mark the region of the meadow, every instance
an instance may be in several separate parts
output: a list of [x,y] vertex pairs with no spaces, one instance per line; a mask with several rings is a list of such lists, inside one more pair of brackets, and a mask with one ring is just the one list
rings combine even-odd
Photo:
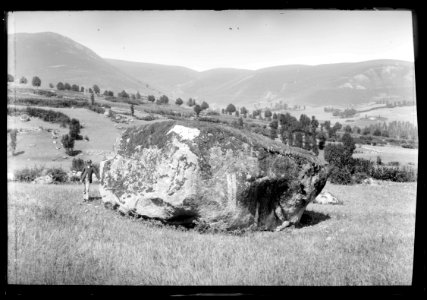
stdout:
[[241,235],[202,233],[191,230],[162,227],[150,222],[122,216],[115,211],[104,208],[95,186],[91,193],[92,199],[90,204],[80,204],[83,186],[79,185],[38,185],[8,182],[8,261],[7,272],[9,284],[136,285],[379,285],[411,285],[412,279],[415,220],[416,183],[398,183],[382,182],[377,186],[339,186],[328,183],[324,189],[344,200],[344,205],[331,205],[309,204],[299,226],[280,232],[252,232]]

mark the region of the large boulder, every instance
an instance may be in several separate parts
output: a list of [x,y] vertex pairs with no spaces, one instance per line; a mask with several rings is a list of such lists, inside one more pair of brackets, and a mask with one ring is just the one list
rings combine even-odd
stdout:
[[114,157],[101,162],[100,167],[101,182],[100,191],[103,202],[126,214],[132,214],[157,219],[175,224],[186,224],[197,221],[213,228],[228,230],[250,227],[268,230],[279,230],[289,225],[298,223],[306,207],[321,191],[326,183],[328,171],[325,165],[309,152],[302,149],[289,147],[260,135],[244,130],[238,130],[224,125],[194,121],[167,121],[127,129],[115,145],[116,153]]

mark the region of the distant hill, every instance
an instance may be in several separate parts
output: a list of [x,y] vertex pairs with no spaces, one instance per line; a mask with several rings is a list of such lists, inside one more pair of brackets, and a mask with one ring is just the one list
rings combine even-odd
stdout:
[[40,33],[30,34],[21,33],[9,36],[8,72],[18,78],[23,75],[30,80],[34,74],[42,78],[42,84],[55,83],[62,81],[89,86],[96,83],[103,89],[110,89],[116,91],[126,90],[132,92],[137,90],[144,95],[151,94],[156,95],[165,94],[174,99],[180,97],[185,100],[190,97],[206,101],[212,106],[223,107],[229,103],[250,108],[269,106],[281,101],[291,104],[299,104],[315,106],[357,104],[374,101],[381,98],[393,101],[408,100],[415,100],[415,76],[413,63],[395,60],[377,60],[354,63],[327,64],[315,66],[299,65],[276,66],[257,70],[229,69],[216,69],[200,72],[183,67],[108,59],[103,59],[86,47],[68,38],[55,33]]
[[117,92],[124,89],[129,92],[134,92],[138,91],[142,94],[153,94],[157,95],[161,93],[147,83],[129,76],[105,61],[94,52],[88,48],[68,38],[58,34],[50,32],[44,32],[42,33],[19,33],[8,36],[8,73],[13,74],[17,80],[24,75],[31,83],[31,78],[36,75],[40,77],[42,81],[42,86],[47,87],[50,82],[56,85],[59,81],[91,87],[95,84],[99,85],[102,90],[109,89]]
[[[186,68],[166,66],[107,60],[113,65],[124,72],[154,85],[165,89],[174,96],[186,98],[191,97],[221,106],[233,103],[240,106],[245,105],[250,107],[256,104],[262,107],[281,101],[294,104],[302,104],[315,106],[360,104],[383,98],[394,101],[415,99],[415,76],[413,63],[395,60],[378,60],[355,63],[328,64],[315,66],[299,65],[280,66],[261,69],[255,71],[234,69],[215,69],[202,72],[193,71]],[[168,79],[173,76],[173,80]]]

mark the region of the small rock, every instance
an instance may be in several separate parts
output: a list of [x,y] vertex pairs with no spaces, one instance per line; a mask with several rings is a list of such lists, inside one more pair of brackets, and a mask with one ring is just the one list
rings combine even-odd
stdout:
[[49,175],[45,175],[47,176],[42,176],[37,178],[32,181],[33,184],[49,184],[53,183],[53,178]]
[[321,192],[315,199],[312,203],[323,204],[342,205],[343,203],[344,202],[340,199],[338,199],[330,193],[328,192]]

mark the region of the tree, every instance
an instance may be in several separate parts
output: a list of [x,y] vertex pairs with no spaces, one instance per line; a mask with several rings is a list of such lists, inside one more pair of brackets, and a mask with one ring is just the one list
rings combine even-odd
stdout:
[[103,94],[104,96],[108,96],[109,95],[109,91],[107,90],[105,90]]
[[266,110],[264,114],[265,118],[267,118],[269,120],[272,116],[272,112],[270,110]]
[[53,83],[49,83],[49,87],[51,88],[55,88],[54,87]]
[[39,86],[40,88],[41,83],[41,79],[37,76],[34,76],[32,80],[32,85],[38,88]]
[[114,97],[114,92],[113,91],[109,91],[108,94],[108,96],[113,97]]
[[10,82],[14,82],[14,77],[10,74],[8,74],[7,81]]
[[244,116],[244,118],[246,118],[248,113],[248,111],[245,107],[241,107],[240,110],[240,114]]
[[303,136],[301,132],[297,132],[296,134],[295,141],[295,146],[301,148],[303,148]]
[[278,128],[278,120],[274,120],[269,124],[270,128],[273,128],[277,130]]
[[26,77],[22,76],[20,79],[19,83],[23,84],[27,84],[27,80]]
[[138,90],[136,94],[136,99],[140,100],[141,98],[141,96]]
[[306,115],[305,114],[301,114],[299,122],[300,126],[300,130],[301,129],[304,131],[309,131],[311,123],[311,122],[310,118]]
[[67,90],[71,90],[71,85],[69,83],[65,83],[64,85],[64,89]]
[[329,131],[331,127],[331,122],[329,121],[325,121],[323,124],[323,125],[327,132],[328,131]]
[[169,99],[166,95],[162,95],[158,100],[157,98],[156,104],[160,105],[163,104],[168,104],[169,100]]
[[312,116],[311,123],[310,123],[312,135],[313,134],[315,135],[317,129],[319,125],[319,121],[314,117],[316,116]]
[[348,133],[352,133],[352,129],[350,125],[346,125],[344,129],[345,132]]
[[225,114],[225,109],[223,107],[221,110],[222,115],[223,114]]
[[98,85],[96,84],[93,85],[93,92],[94,90],[95,94],[99,94],[100,93],[100,89]]
[[381,130],[379,128],[375,129],[375,131],[373,133],[374,136],[381,136]]
[[131,97],[132,100],[136,100],[136,95],[134,94],[132,94]]
[[273,113],[273,118],[272,116],[273,120],[277,120],[278,119],[278,115],[275,113]]
[[56,88],[57,86],[57,90],[64,90],[65,88],[63,83],[62,82],[58,82]]
[[124,90],[118,94],[118,97],[123,98],[129,98],[129,94]]
[[242,117],[241,116],[238,120],[238,126],[239,128],[243,128],[244,124]]
[[323,150],[325,146],[326,141],[326,137],[324,133],[323,132],[319,134],[318,139],[319,137],[319,141],[318,148],[321,150]]
[[89,88],[88,91],[90,94],[93,94],[93,92],[92,88]]
[[347,155],[352,156],[353,153],[356,148],[355,143],[353,139],[350,134],[350,133],[347,132],[342,136],[341,141],[344,146],[344,151],[346,151]]
[[131,116],[134,116],[134,106],[132,103],[130,106]]
[[69,126],[69,135],[72,139],[77,140],[79,139],[80,130],[81,126],[78,120],[73,118],[74,119],[71,119]]
[[203,101],[201,105],[201,109],[204,110],[208,109],[209,108],[209,104],[207,102]]
[[75,84],[74,83],[71,87],[71,90],[77,92],[79,91],[79,86]]
[[74,139],[73,139],[67,134],[62,136],[61,142],[68,155],[72,155],[74,146]]
[[351,159],[351,156],[348,156],[348,152],[346,152],[344,146],[341,144],[328,144],[324,149],[324,156],[326,161],[332,165],[336,166],[334,167],[342,168],[349,164],[349,160]]
[[194,109],[194,110],[196,114],[198,118],[199,116],[199,115],[202,110],[201,106],[197,104],[196,104],[193,109]]
[[329,135],[329,137],[334,137],[336,136],[336,132],[342,128],[342,125],[338,122],[336,122],[332,128],[330,128],[328,133]]
[[156,97],[152,95],[148,95],[147,100],[151,102],[153,102],[157,99],[154,98]]
[[176,105],[181,106],[183,104],[183,100],[181,98],[177,98],[175,102]]
[[94,94],[92,92],[90,97],[91,103],[92,107],[93,106],[95,102]]
[[196,105],[196,101],[194,99],[190,98],[189,98],[187,102],[187,105],[191,107],[195,105]]
[[231,115],[232,113],[236,111],[236,107],[232,104],[229,104],[226,109],[226,113],[227,112]]
[[82,85],[80,88],[80,92],[84,93],[82,92],[84,92],[84,87]]
[[273,140],[277,138],[278,120],[276,119],[277,120],[273,120],[269,125],[271,129],[270,132],[271,136],[270,134],[271,139],[273,139]]

